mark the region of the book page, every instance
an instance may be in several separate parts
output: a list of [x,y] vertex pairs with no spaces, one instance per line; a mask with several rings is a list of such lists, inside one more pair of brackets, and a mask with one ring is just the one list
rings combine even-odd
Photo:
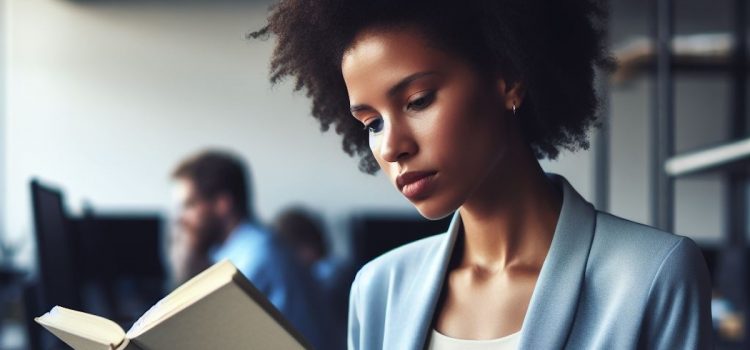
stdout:
[[238,271],[234,265],[226,259],[215,264],[194,277],[173,291],[144,313],[127,332],[129,339],[140,333],[145,329],[149,328],[163,319],[187,306],[229,282]]
[[260,304],[253,299],[240,285],[232,281],[205,297],[138,334],[132,334],[131,342],[135,342],[142,349],[172,349],[191,350],[214,349],[283,349],[287,350],[305,349],[304,340],[295,334],[283,320],[279,321]]
[[73,310],[58,306],[54,306],[52,310],[39,317],[35,318],[35,321],[43,326],[67,344],[78,350],[98,350],[111,349],[122,343],[125,337],[125,332],[115,323],[105,318]]

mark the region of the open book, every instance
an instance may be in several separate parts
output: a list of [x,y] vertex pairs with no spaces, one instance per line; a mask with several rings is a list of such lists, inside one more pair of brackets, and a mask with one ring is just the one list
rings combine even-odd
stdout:
[[158,302],[147,312],[126,332],[115,323],[105,318],[56,306],[50,311],[35,320],[67,344],[77,350],[100,350],[125,349],[129,350],[174,349],[310,349],[309,345],[263,294],[254,287],[231,262],[224,260],[207,269],[184,284]]

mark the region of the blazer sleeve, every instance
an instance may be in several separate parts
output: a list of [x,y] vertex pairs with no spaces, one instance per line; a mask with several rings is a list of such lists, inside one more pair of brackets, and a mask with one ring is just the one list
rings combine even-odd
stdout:
[[703,256],[696,244],[688,238],[683,237],[672,248],[657,271],[651,285],[639,342],[639,349],[713,349],[711,315],[710,311],[711,283],[708,270]]
[[349,302],[347,336],[348,350],[355,350],[360,349],[360,319],[359,314],[360,312],[358,304],[359,293],[358,286],[359,277],[360,273],[358,272],[350,289]]

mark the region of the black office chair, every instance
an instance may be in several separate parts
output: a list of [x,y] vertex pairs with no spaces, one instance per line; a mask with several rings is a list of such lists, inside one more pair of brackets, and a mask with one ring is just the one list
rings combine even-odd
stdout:
[[75,248],[77,244],[75,236],[71,232],[64,207],[62,194],[59,190],[43,185],[38,180],[31,180],[31,196],[33,209],[34,229],[36,239],[38,270],[39,275],[38,284],[42,309],[47,310],[56,305],[77,309],[81,308],[81,302],[79,286],[80,280],[75,268]]

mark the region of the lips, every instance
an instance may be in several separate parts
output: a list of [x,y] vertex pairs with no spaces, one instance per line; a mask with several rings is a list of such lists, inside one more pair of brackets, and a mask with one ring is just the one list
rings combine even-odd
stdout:
[[396,179],[396,185],[403,194],[410,199],[416,199],[424,196],[429,188],[430,181],[437,172],[435,171],[415,171],[413,172],[409,172],[399,175]]

